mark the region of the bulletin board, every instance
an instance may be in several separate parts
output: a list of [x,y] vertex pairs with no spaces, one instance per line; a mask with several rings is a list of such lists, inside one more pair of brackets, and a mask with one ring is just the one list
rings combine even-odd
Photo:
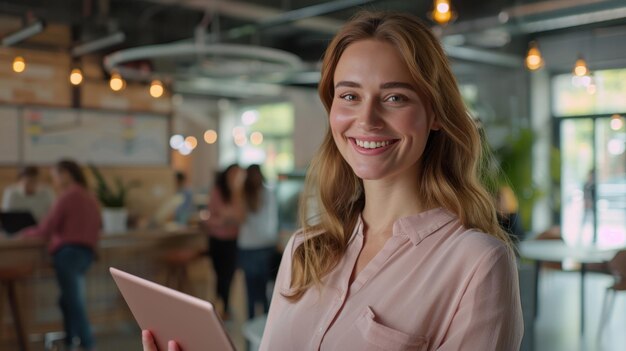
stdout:
[[44,164],[52,163],[61,158],[70,158],[82,163],[94,163],[100,165],[123,166],[138,166],[167,165],[169,161],[167,139],[169,125],[168,116],[133,113],[125,113],[84,110],[56,109],[24,108],[21,114],[23,159],[24,163]]
[[8,107],[0,106],[0,164],[15,164],[20,161],[19,148],[19,141],[17,137],[19,134],[19,116],[18,109],[14,107]]

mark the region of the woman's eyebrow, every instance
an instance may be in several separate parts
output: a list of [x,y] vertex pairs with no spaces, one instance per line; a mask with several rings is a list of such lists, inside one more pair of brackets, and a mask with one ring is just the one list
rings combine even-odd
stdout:
[[[415,90],[415,89],[412,84],[404,82],[388,82],[380,85],[380,89],[391,89],[398,88],[410,90]],[[335,86],[335,88],[342,87],[361,88],[361,84],[351,81],[339,81]]]
[[360,88],[361,86],[360,84],[352,81],[339,81],[335,86],[335,88],[341,87],[345,87]]
[[390,82],[382,84],[380,86],[381,89],[390,89],[399,88],[411,90],[415,90],[415,89],[412,84],[407,83],[403,82]]

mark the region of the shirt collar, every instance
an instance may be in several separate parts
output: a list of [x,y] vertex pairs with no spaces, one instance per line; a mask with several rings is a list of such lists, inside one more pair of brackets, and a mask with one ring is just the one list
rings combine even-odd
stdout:
[[[408,216],[399,218],[393,225],[393,236],[408,236],[411,241],[414,245],[418,245],[423,240],[444,226],[457,218],[457,216],[445,209],[441,208],[436,208]],[[359,215],[358,221],[351,239],[352,240],[355,234],[363,235],[363,224],[362,215]]]
[[413,215],[401,218],[396,221],[393,226],[393,235],[407,235],[414,245],[418,245],[424,239],[437,231],[445,225],[456,219],[458,217],[444,208],[436,208]]

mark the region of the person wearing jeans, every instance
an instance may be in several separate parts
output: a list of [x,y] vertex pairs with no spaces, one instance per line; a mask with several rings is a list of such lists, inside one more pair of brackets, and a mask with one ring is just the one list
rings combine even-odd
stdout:
[[247,170],[247,175],[244,184],[244,197],[246,201],[247,213],[244,221],[241,226],[238,240],[239,254],[239,265],[244,270],[248,304],[248,317],[251,319],[255,317],[256,303],[262,304],[264,314],[269,311],[269,300],[267,294],[267,286],[271,276],[271,264],[278,240],[278,213],[276,200],[273,191],[265,186],[263,177],[259,165],[250,165]]
[[73,340],[79,338],[80,349],[90,351],[95,350],[95,343],[87,315],[84,293],[84,277],[94,258],[94,253],[99,239],[101,225],[100,208],[96,199],[88,190],[85,177],[80,167],[74,161],[64,160],[58,162],[52,170],[52,177],[59,191],[59,196],[50,212],[39,225],[24,229],[18,237],[40,237],[48,240],[48,250],[52,256],[60,291],[60,306],[63,317],[66,348],[74,350]]
[[66,245],[53,254],[53,260],[57,281],[59,285],[61,293],[59,303],[64,319],[64,329],[66,332],[65,340],[66,344],[72,344],[74,337],[78,337],[86,348],[92,347],[94,342],[90,325],[87,316],[87,312],[85,306],[84,290],[85,274],[93,262],[94,256],[93,250],[85,246],[75,245]]
[[208,253],[212,261],[216,276],[217,284],[217,294],[223,304],[221,315],[223,320],[230,320],[230,308],[229,301],[231,284],[237,266],[237,240],[240,224],[245,216],[242,191],[245,173],[238,165],[233,164],[218,174],[208,203],[209,217],[203,224],[209,236],[209,246]]

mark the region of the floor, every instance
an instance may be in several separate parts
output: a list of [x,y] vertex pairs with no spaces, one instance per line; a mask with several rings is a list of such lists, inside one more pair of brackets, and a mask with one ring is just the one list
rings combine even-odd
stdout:
[[535,323],[536,351],[607,351],[626,350],[626,292],[617,292],[613,310],[608,323],[598,338],[598,330],[600,315],[606,287],[612,284],[612,278],[606,275],[594,273],[588,273],[585,279],[586,283],[586,326],[584,336],[580,336],[580,277],[579,272],[545,271],[540,274],[539,309],[539,315]]
[[[586,307],[587,325],[584,338],[579,335],[579,289],[580,277],[577,272],[543,271],[540,277],[540,290],[539,294],[540,312],[535,324],[535,351],[605,351],[626,350],[626,292],[617,295],[612,316],[600,338],[597,338],[600,312],[606,286],[610,285],[612,278],[601,274],[589,273],[586,279]],[[98,349],[102,351],[141,350],[139,330],[132,325],[121,326],[116,333],[98,334]],[[226,324],[239,351],[245,349],[245,342],[240,330],[245,319],[243,279],[239,271],[233,286],[233,320]],[[43,351],[43,341],[37,340],[32,343],[31,351]],[[18,348],[14,345],[0,345],[0,350],[12,351]]]

